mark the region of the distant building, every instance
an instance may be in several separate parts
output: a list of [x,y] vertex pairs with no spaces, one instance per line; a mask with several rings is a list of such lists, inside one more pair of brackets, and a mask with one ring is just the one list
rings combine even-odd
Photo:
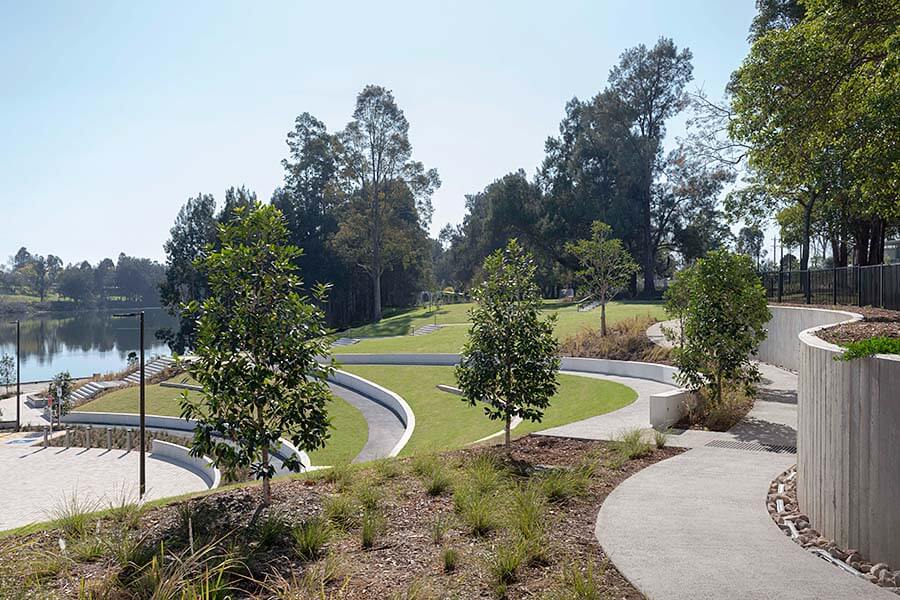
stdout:
[[884,263],[900,263],[900,239],[895,239],[885,241],[884,258]]

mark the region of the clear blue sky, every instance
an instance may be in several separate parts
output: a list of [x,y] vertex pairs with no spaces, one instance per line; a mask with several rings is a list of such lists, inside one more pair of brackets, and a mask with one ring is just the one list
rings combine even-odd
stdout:
[[[694,52],[695,83],[719,98],[729,75],[747,53],[746,33],[754,12],[754,0],[648,0],[564,2],[345,2],[17,2],[0,0],[0,101],[1,261],[24,245],[34,252],[93,262],[120,252],[163,259],[162,245],[181,204],[198,192],[213,193],[220,202],[227,186],[246,184],[266,200],[282,178],[280,161],[286,154],[285,136],[297,114],[308,110],[335,131],[348,122],[357,92],[368,82],[391,88],[410,122],[414,156],[439,171],[444,184],[436,195],[433,231],[464,216],[464,194],[478,191],[499,176],[522,167],[531,175],[542,159],[544,138],[555,134],[567,99],[591,97],[604,86],[608,71],[624,48],[668,36]],[[683,118],[670,127],[669,143],[683,130]]]

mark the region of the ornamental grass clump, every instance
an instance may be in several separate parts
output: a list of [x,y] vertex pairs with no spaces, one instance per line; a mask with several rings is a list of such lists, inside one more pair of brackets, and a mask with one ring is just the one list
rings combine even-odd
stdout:
[[322,554],[325,547],[331,536],[331,530],[329,525],[325,520],[320,517],[311,517],[293,528],[291,531],[294,543],[294,550],[299,559],[303,561],[310,561],[318,559]]

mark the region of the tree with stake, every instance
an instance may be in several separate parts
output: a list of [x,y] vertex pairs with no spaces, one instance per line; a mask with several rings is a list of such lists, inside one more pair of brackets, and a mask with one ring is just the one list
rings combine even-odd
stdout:
[[510,423],[515,416],[539,423],[559,385],[555,375],[559,369],[558,345],[553,333],[555,317],[540,319],[541,297],[535,281],[536,266],[532,257],[513,238],[506,247],[493,253],[484,262],[484,283],[474,292],[477,304],[470,312],[472,323],[456,374],[465,401],[471,405],[485,403],[485,414],[491,419],[504,420],[506,452],[510,453]]
[[74,383],[69,372],[65,371],[57,374],[48,386],[48,394],[52,402],[51,409],[51,427],[53,417],[55,417],[59,427],[61,418],[71,410],[71,394],[74,387]]
[[14,357],[5,353],[0,359],[0,384],[5,385],[5,391],[8,395],[10,385],[15,382],[16,365]]
[[[309,451],[323,446],[328,436],[329,422],[325,405],[331,396],[326,381],[333,368],[332,363],[320,364],[316,357],[329,356],[324,314],[317,305],[325,302],[328,286],[316,284],[309,297],[302,294],[303,282],[296,273],[295,260],[303,251],[286,243],[289,236],[279,209],[258,204],[251,208],[237,208],[231,222],[219,226],[219,248],[198,260],[198,266],[208,274],[209,297],[200,305],[194,301],[188,308],[198,314],[195,354],[198,358],[186,368],[203,388],[199,399],[191,402],[186,393],[182,399],[182,417],[198,420],[191,453],[211,456],[216,465],[231,468],[246,467],[261,481],[264,505],[271,501],[270,480],[275,473],[270,454],[283,436],[300,449]],[[284,461],[284,467],[297,472],[305,466],[293,455]]]
[[593,221],[590,239],[583,239],[566,245],[567,251],[576,256],[583,267],[577,274],[588,286],[594,299],[601,304],[601,336],[607,336],[606,309],[607,303],[620,291],[627,286],[633,273],[637,272],[638,267],[619,239],[610,239],[611,227],[601,221]]

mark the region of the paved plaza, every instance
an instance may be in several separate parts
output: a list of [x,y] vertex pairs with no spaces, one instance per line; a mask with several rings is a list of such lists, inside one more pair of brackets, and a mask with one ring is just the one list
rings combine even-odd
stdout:
[[[104,508],[124,497],[137,498],[139,453],[120,450],[45,448],[28,445],[41,439],[39,434],[0,434],[0,472],[2,476],[0,487],[0,531],[52,518],[52,512],[75,493],[82,504]],[[147,500],[178,495],[207,489],[207,484],[200,475],[164,460],[147,455]]]

